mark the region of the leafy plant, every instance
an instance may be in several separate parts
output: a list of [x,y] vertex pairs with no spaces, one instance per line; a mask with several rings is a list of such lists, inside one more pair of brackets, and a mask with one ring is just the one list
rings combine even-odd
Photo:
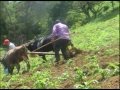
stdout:
[[91,55],[93,56],[87,56],[86,59],[88,62],[93,63],[98,63],[98,60],[96,55]]
[[89,80],[85,82],[84,82],[81,84],[75,84],[74,87],[78,89],[89,89],[94,87],[94,86],[90,84],[95,84],[100,83],[96,80]]
[[48,84],[45,82],[49,81],[49,76],[48,72],[40,72],[38,71],[34,74],[33,79],[34,80],[35,80],[34,86],[37,88],[46,88],[46,84]]
[[3,89],[8,89],[8,88],[10,84],[11,83],[1,81],[0,84],[0,88]]
[[74,64],[72,59],[70,59],[67,61],[67,65],[70,67],[72,67]]
[[59,81],[63,81],[69,78],[69,76],[68,72],[65,72],[59,77],[58,78]]
[[114,75],[118,75],[120,72],[119,68],[120,70],[120,64],[118,63],[109,63],[107,67],[107,68],[111,69],[111,74]]
[[108,56],[114,54],[114,50],[112,49],[108,49],[103,53]]
[[85,74],[80,68],[76,67],[74,68],[75,72],[75,77],[74,78],[75,82],[83,82],[86,77]]
[[49,71],[40,72],[38,71],[34,74],[36,75],[33,75],[32,79],[35,81],[34,86],[37,88],[45,89],[50,88],[56,87],[57,86],[57,82],[53,80],[52,79],[50,74]]
[[111,73],[109,69],[100,69],[99,72],[102,76],[102,80],[108,77],[110,77],[110,73]]

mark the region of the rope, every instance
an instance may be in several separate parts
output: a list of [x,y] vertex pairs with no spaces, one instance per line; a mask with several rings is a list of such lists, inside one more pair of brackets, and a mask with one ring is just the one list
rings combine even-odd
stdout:
[[46,44],[32,51],[32,52],[42,48],[58,40],[62,38],[62,37],[58,38],[57,39]]

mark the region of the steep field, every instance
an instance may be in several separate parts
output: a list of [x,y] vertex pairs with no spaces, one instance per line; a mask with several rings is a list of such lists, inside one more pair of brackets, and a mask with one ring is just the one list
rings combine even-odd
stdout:
[[38,89],[45,88],[45,89],[52,88],[61,88],[59,89],[68,88],[72,88],[72,89],[76,88],[85,89],[92,88],[103,89],[107,88],[112,89],[119,89],[119,83],[120,85],[119,76],[119,69],[120,65],[119,60],[119,18],[118,11],[113,11],[114,15],[110,18],[106,19],[102,18],[100,18],[87,24],[87,25],[76,27],[70,31],[75,33],[70,36],[75,47],[81,50],[82,52],[78,54],[74,57],[70,59],[65,63],[62,63],[63,59],[61,55],[61,60],[58,66],[55,66],[54,63],[55,58],[52,55],[47,57],[48,61],[46,63],[42,63],[42,59],[40,57],[36,56],[37,57],[32,57],[29,55],[30,60],[31,68],[29,72],[23,72],[26,68],[25,62],[21,62],[21,70],[19,74],[16,74],[16,70],[14,70],[14,75],[5,75],[3,72],[3,68],[1,64],[0,65],[0,88],[15,89],[32,88],[30,89],[36,88],[34,89],[40,88]]

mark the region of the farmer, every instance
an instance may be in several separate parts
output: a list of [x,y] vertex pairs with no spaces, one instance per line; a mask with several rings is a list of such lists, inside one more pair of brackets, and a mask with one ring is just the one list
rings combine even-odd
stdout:
[[14,45],[14,43],[10,42],[9,39],[5,39],[3,43],[3,45],[8,46],[8,47],[7,51],[11,49],[13,49],[17,46]]
[[[53,25],[52,34],[51,35],[53,40],[55,40],[57,41],[54,42],[54,43],[55,58],[56,58],[55,64],[57,65],[59,62],[60,58],[59,51],[61,50],[62,53],[66,63],[66,60],[68,60],[68,57],[66,49],[70,41],[69,30],[67,25],[63,24],[60,20],[56,20],[55,23],[54,27]],[[57,38],[61,38],[59,39]],[[57,39],[59,40],[57,40],[55,39]]]
[[[5,54],[3,58],[3,60],[6,56],[7,51],[8,51],[15,48],[16,46],[15,47],[14,43],[10,42],[9,39],[5,39],[3,43],[3,45],[8,47]],[[4,73],[8,74],[8,68],[4,68]]]

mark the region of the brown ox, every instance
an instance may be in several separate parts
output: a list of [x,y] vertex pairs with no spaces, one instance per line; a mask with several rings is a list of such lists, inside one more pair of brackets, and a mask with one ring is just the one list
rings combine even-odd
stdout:
[[4,69],[8,68],[8,73],[13,74],[14,65],[15,66],[16,66],[18,73],[19,73],[20,68],[20,64],[18,64],[22,61],[25,61],[27,65],[27,69],[29,72],[30,67],[29,60],[28,62],[27,49],[24,47],[26,46],[18,46],[14,49],[12,49],[8,51],[4,57],[1,62],[3,64],[4,68]]

